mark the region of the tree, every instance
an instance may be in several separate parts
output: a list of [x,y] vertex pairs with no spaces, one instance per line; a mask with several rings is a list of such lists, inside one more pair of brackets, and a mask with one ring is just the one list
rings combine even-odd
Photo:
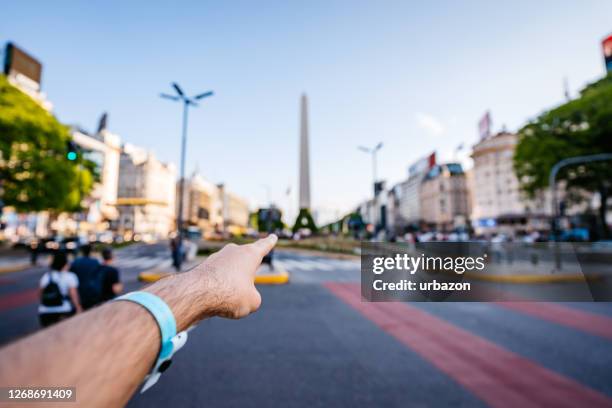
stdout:
[[[531,197],[538,191],[549,187],[548,179],[551,168],[560,160],[571,157],[601,153],[612,153],[612,73],[600,80],[585,87],[581,92],[580,97],[542,114],[535,120],[529,123],[519,131],[519,139],[514,158],[514,167],[522,188]],[[570,199],[578,200],[579,191],[598,192],[602,201],[599,210],[599,217],[605,238],[610,235],[605,219],[608,199],[612,192],[612,162],[599,162],[562,168],[556,180],[564,181]]]
[[10,84],[5,76],[0,75],[0,193],[5,205],[14,206],[16,210],[25,212],[46,210],[63,211],[79,211],[82,198],[92,189],[95,176],[94,166],[80,155],[73,161],[66,159],[67,147],[70,137],[68,128],[60,123],[52,114],[48,112],[26,94]]

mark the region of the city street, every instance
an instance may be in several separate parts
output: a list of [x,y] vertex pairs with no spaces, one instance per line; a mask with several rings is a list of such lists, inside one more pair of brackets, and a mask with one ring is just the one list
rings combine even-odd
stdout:
[[[359,300],[359,260],[334,259],[302,253],[276,251],[276,262],[292,273],[289,285],[259,287],[264,301],[259,312],[243,320],[234,321],[215,318],[204,322],[193,331],[187,344],[176,356],[172,367],[150,391],[133,396],[129,406],[267,406],[473,406],[612,406],[612,304],[606,303],[487,303],[364,303]],[[0,340],[2,344],[36,330],[37,281],[44,268],[40,267],[0,275]],[[117,251],[117,262],[128,290],[139,288],[137,273],[170,262],[167,245],[136,245]]]

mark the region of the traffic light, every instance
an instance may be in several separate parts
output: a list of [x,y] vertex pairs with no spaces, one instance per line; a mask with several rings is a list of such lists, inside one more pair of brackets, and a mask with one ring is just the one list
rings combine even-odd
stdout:
[[67,144],[67,149],[66,158],[70,161],[76,161],[78,157],[78,155],[79,149],[77,144],[73,141],[68,141]]

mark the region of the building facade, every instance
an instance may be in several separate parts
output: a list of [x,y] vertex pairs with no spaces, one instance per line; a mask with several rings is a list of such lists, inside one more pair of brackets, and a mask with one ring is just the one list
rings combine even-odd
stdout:
[[527,199],[521,191],[513,166],[514,152],[519,139],[517,134],[506,132],[501,132],[483,139],[473,147],[472,157],[474,164],[470,181],[473,200],[472,220],[474,228],[477,234],[506,233],[513,235],[517,232],[547,229],[549,225],[550,203],[545,194],[535,199]]
[[403,229],[419,229],[423,220],[421,208],[420,191],[422,182],[427,174],[436,163],[436,153],[432,152],[431,154],[416,161],[409,167],[407,179],[397,185],[398,215],[399,220],[395,223]]
[[449,232],[456,228],[465,227],[470,213],[469,193],[465,174],[462,167],[458,162],[433,166],[425,176],[421,184],[419,192],[421,213],[423,221],[427,228],[443,232]]
[[[183,218],[188,226],[197,227],[205,238],[216,235],[229,233],[235,235],[244,234],[248,226],[250,213],[247,201],[227,190],[223,184],[216,185],[195,172],[190,178],[185,180],[184,189],[184,195]],[[180,189],[180,180],[176,186],[178,196]]]
[[133,234],[136,239],[151,240],[166,238],[175,228],[175,189],[176,171],[173,165],[160,162],[151,152],[126,144],[122,150],[120,158],[119,181],[116,205],[119,214],[116,228],[118,232],[124,234],[126,239],[131,239]]
[[119,181],[119,172],[121,149],[121,139],[104,128],[93,136],[79,129],[72,129],[72,140],[80,147],[84,157],[96,164],[100,179],[95,183],[91,192],[84,200],[83,206],[86,210],[84,220],[92,231],[101,232],[109,228],[109,223],[118,219],[118,213],[116,205]]

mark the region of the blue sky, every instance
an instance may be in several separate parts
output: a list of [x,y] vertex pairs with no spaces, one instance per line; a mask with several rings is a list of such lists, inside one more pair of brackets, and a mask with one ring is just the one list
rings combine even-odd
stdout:
[[[124,141],[152,149],[161,160],[179,163],[180,106],[158,98],[158,92],[170,91],[169,83],[176,80],[191,94],[213,89],[217,94],[191,112],[187,170],[192,171],[197,164],[202,174],[213,182],[225,182],[228,188],[249,199],[254,206],[265,203],[269,184],[273,201],[293,214],[297,203],[299,95],[306,91],[310,104],[312,194],[314,207],[324,219],[343,213],[371,194],[371,170],[369,158],[355,147],[384,141],[377,174],[391,183],[404,179],[409,163],[435,149],[441,158],[452,159],[455,147],[461,143],[471,146],[477,138],[476,123],[485,110],[491,109],[495,130],[504,125],[513,131],[545,109],[563,101],[563,78],[567,76],[572,94],[604,73],[599,41],[612,31],[612,2],[606,0],[450,1],[405,1],[171,2],[10,2],[3,4],[0,41],[14,41],[44,63],[43,86],[60,120],[93,130],[102,111],[109,111],[110,130],[120,135]],[[284,195],[288,186],[292,187],[291,197]]]

